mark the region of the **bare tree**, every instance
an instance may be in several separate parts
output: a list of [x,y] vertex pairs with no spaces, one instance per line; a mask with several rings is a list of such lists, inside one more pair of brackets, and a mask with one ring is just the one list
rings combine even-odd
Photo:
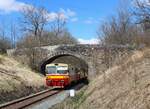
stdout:
[[117,13],[109,18],[109,20],[105,21],[100,27],[97,32],[100,41],[105,47],[103,57],[103,61],[106,66],[106,68],[109,68],[112,64],[112,57],[116,55],[117,57],[119,54],[119,52],[114,53],[116,54],[111,54],[111,52],[112,52],[110,48],[114,47],[112,46],[114,45],[119,47],[121,45],[129,45],[133,47],[138,46],[140,44],[139,41],[139,30],[140,30],[136,24],[134,22],[132,13],[129,11],[128,7],[124,6],[124,4],[122,4],[120,8],[119,6]]
[[49,26],[46,26],[49,22],[48,18],[49,16],[48,12],[43,8],[39,8],[30,7],[23,9],[23,22],[22,20],[23,25],[23,29],[26,33],[22,39],[18,40],[17,45],[18,48],[25,48],[24,51],[25,51],[24,54],[25,54],[27,58],[28,64],[30,66],[34,69],[36,69],[37,60],[42,59],[42,55],[44,54],[44,51],[37,51],[36,47],[41,46],[55,45],[62,44],[70,44],[77,43],[76,39],[66,30],[65,26],[66,22],[62,14],[60,13],[58,13],[58,15],[54,21],[50,23],[52,23],[52,27],[50,31],[47,31],[49,30],[45,28]]
[[48,23],[48,12],[45,8],[41,8],[40,6],[40,8],[32,7],[28,7],[24,8],[22,12],[23,18],[24,19],[20,22],[22,22],[23,26],[22,30],[27,32],[28,33],[29,33],[36,37],[37,39],[38,37],[40,42],[41,38],[41,37],[45,27]]
[[0,33],[1,39],[5,39],[6,35],[6,32],[5,21],[2,21],[1,24],[0,29]]
[[16,48],[16,41],[18,37],[17,34],[17,26],[12,22],[11,21],[10,33],[12,45],[12,48]]
[[58,37],[56,37],[54,32],[48,31],[44,31],[42,36],[42,40],[41,41],[43,46],[54,45],[55,45],[59,44],[59,40]]
[[134,8],[135,10],[133,12],[137,19],[137,23],[140,24],[142,24],[143,28],[144,31],[145,29],[145,31],[150,29],[150,0],[145,0],[147,1],[141,0],[134,0],[134,4],[135,4]]
[[56,18],[52,24],[51,28],[52,32],[57,40],[57,44],[77,44],[78,42],[71,34],[66,28],[66,20],[68,20],[64,17],[63,13],[58,13]]
[[101,43],[102,42],[107,45],[117,44],[118,45],[124,45],[128,44],[132,45],[136,43],[134,41],[137,34],[136,35],[137,31],[137,27],[132,21],[132,14],[126,9],[119,8],[119,9],[116,16],[113,16],[109,19],[111,20],[106,21],[102,24],[98,30],[98,36],[101,41],[102,39]]
[[[28,7],[24,8],[22,13],[23,17],[23,22],[22,20],[23,26],[23,30],[27,32],[25,33],[28,34],[24,36],[28,38],[23,38],[24,41],[21,41],[23,45],[24,46],[28,44],[23,44],[24,43],[28,41],[26,40],[30,38],[27,36],[33,37],[29,39],[33,41],[33,42],[37,41],[40,43],[34,46],[38,46],[49,45],[66,44],[70,44],[77,43],[77,40],[67,31],[66,26],[66,19],[64,15],[64,13],[60,13],[60,12],[55,16],[55,20],[50,22],[51,24],[51,31],[47,31],[45,27],[49,22],[48,17],[49,19],[49,15],[47,10],[43,8]],[[35,44],[31,44],[32,47]],[[21,45],[21,43],[17,44],[20,45]],[[34,37],[36,38],[33,38]]]
[[27,35],[23,37],[17,42],[17,47],[20,48],[33,48],[37,46],[38,46],[38,39],[33,36],[29,34],[25,34]]
[[134,0],[134,7],[133,14],[134,14],[136,18],[136,22],[142,29],[142,31],[140,33],[140,38],[139,36],[140,42],[141,43],[147,46],[150,46],[150,0],[144,0],[146,1],[142,0]]
[[4,32],[6,32],[4,27],[2,26],[0,29],[0,53],[6,53],[6,50],[10,48],[11,48],[11,44],[10,40],[6,37],[6,33]]
[[61,44],[77,44],[78,43],[77,39],[72,36],[70,32],[66,29],[65,28],[62,32],[61,37],[58,37],[59,41],[58,43]]
[[54,21],[53,22],[52,26],[51,27],[52,31],[55,35],[57,37],[61,36],[61,35],[63,32],[65,28],[66,24],[66,19],[64,17],[63,13],[58,13]]
[[11,43],[9,39],[5,37],[5,39],[1,37],[0,38],[0,53],[6,53],[6,50],[11,48]]

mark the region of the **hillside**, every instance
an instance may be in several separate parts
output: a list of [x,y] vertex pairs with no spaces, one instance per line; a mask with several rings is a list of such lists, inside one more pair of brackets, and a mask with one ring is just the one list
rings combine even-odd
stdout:
[[44,76],[41,75],[32,71],[31,70],[31,69],[20,64],[20,63],[13,59],[3,55],[0,55],[0,103],[2,103],[8,101],[24,96],[28,95],[32,93],[37,92],[41,90],[45,89],[44,83],[45,85]]
[[100,76],[92,82],[89,86],[89,87],[85,93],[84,97],[86,97],[86,100],[80,105],[80,109],[149,109],[150,107],[150,49],[147,49],[143,51],[137,51],[131,56],[127,59],[123,60],[122,64],[120,66],[116,66],[106,71],[105,74]]
[[[55,108],[53,109],[64,109],[62,108],[69,109],[119,109],[150,109],[150,49],[146,49],[142,51],[136,51],[130,56],[122,61],[122,64],[113,67],[107,70],[104,74],[97,77],[89,84],[85,91],[81,91],[75,98],[71,98],[67,100],[63,103],[53,107]],[[80,97],[77,96],[79,95]]]

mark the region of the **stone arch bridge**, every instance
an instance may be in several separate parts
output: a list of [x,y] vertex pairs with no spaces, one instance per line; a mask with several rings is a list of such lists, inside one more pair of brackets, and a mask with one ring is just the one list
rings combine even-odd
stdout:
[[[129,52],[133,49],[131,47],[127,46],[115,46],[117,45],[109,46],[110,47],[106,46],[94,45],[83,44],[79,44],[77,45],[62,45],[50,46],[36,47],[33,49],[37,51],[35,52],[41,55],[41,56],[36,63],[39,68],[39,69],[43,74],[45,71],[45,65],[55,61],[56,59],[58,63],[59,62],[61,61],[57,59],[62,58],[62,60],[70,62],[72,61],[72,62],[76,61],[82,67],[87,71],[90,78],[94,77],[97,71],[96,71],[95,67],[98,65],[102,73],[106,68],[108,66],[104,65],[107,63],[104,61],[109,60],[109,63],[116,59],[122,55],[123,55],[126,53],[131,53]],[[10,56],[14,56],[18,55],[21,56],[25,54],[24,51],[27,49],[10,49],[12,50],[7,50],[7,54]],[[73,60],[74,59],[76,60]]]

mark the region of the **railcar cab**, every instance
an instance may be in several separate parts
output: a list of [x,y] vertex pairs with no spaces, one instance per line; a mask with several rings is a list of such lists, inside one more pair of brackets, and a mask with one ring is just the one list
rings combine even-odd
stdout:
[[47,64],[46,67],[46,72],[45,70],[46,74],[46,84],[47,86],[58,87],[64,87],[68,85],[69,85],[69,75],[68,64],[58,63],[54,63],[52,64]]

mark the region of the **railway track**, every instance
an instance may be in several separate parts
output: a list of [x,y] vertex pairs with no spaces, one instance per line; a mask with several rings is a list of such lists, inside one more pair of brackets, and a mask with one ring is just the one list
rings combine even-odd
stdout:
[[[40,101],[45,100],[48,98],[61,92],[63,92],[63,88],[62,90],[58,89],[59,90],[55,89],[48,89],[46,90],[41,92],[25,97],[15,100],[12,101],[4,104],[0,105],[0,109],[21,109],[32,106],[33,105],[40,102]],[[81,83],[74,86],[69,87],[72,89],[78,90],[84,86],[86,84]]]
[[0,109],[21,109],[31,105],[37,102],[47,98],[48,97],[49,97],[58,93],[62,91],[63,90],[57,90],[49,89],[44,91],[28,96],[20,99],[18,99],[13,101],[0,105]]

